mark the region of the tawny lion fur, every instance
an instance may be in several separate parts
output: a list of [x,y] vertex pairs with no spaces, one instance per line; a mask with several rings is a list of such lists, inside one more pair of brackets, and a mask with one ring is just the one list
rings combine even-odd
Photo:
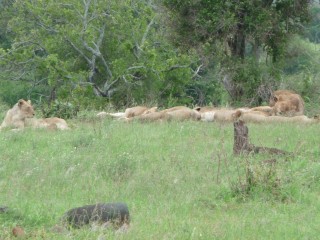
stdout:
[[237,110],[222,109],[220,110],[215,111],[214,117],[214,121],[217,122],[224,123],[233,122],[234,120],[234,114],[236,111]]
[[238,111],[233,115],[236,121],[237,120],[241,120],[248,123],[292,123],[307,124],[320,123],[320,120],[316,118],[308,118],[307,116],[303,115],[290,117],[278,116],[267,116],[262,114],[258,114],[253,112],[244,112]]
[[42,118],[44,119],[31,118],[26,120],[26,126],[34,128],[44,128],[53,130],[57,129],[62,130],[68,130],[69,128],[68,124],[67,123],[64,119],[55,117],[51,117],[53,118]]
[[124,121],[129,122],[133,121],[146,122],[163,121],[167,121],[169,119],[169,115],[165,112],[154,112],[150,113],[137,116],[130,118],[123,118]]
[[137,107],[127,108],[125,111],[124,117],[127,118],[129,118],[145,114],[149,114],[150,113],[155,112],[157,111],[157,107],[147,108],[149,107],[141,106],[135,106]]
[[33,117],[35,113],[32,105],[30,100],[26,101],[22,99],[20,99],[11,109],[7,111],[6,115],[0,127],[0,129],[8,127],[21,129],[25,127],[25,119]]
[[109,113],[102,111],[104,112],[99,112],[97,115],[97,117],[103,118],[107,116],[116,117],[114,118],[123,119],[130,118],[146,114],[152,113],[157,111],[157,107],[147,108],[149,107],[141,106],[135,106],[137,107],[128,108],[124,111],[126,112]]
[[183,121],[186,120],[196,120],[196,121],[201,119],[201,115],[198,111],[191,109],[178,109],[178,110],[167,112],[167,113],[169,116],[169,120]]
[[190,108],[185,106],[178,106],[174,107],[167,109],[162,110],[161,112],[167,113],[168,112],[172,112],[178,110],[190,110]]
[[299,116],[304,114],[304,102],[301,96],[298,94],[290,90],[280,90],[273,92],[273,93],[271,97],[270,96],[269,106],[273,108],[272,115],[293,116]]

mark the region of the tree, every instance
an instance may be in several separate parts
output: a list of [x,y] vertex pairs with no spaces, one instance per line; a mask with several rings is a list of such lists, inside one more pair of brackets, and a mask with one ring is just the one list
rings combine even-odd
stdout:
[[320,33],[319,29],[320,21],[320,3],[314,3],[314,4],[311,10],[312,20],[306,27],[305,32],[305,34],[304,34],[311,42],[320,43]]
[[14,0],[4,0],[0,1],[0,48],[8,49],[11,45],[11,38],[10,33],[6,31],[8,22],[12,13],[12,5]]
[[245,68],[249,68],[255,72],[260,63],[262,48],[271,58],[271,63],[277,63],[281,62],[288,40],[292,34],[296,33],[301,30],[302,24],[309,20],[309,1],[303,0],[283,0],[279,1],[269,0],[265,1],[249,0],[218,0],[214,1],[200,0],[183,1],[181,0],[163,0],[164,5],[169,11],[171,15],[171,20],[176,23],[171,25],[177,34],[172,38],[176,44],[185,46],[185,48],[207,46],[212,46],[211,50],[216,56],[220,56],[221,70],[221,80],[232,97],[237,100],[243,95],[246,90],[243,86],[247,85],[251,90],[247,92],[247,96],[251,94],[261,85],[260,76],[253,76],[254,82],[251,82],[244,78],[248,77]]
[[152,99],[160,99],[168,96],[183,97],[185,93],[183,86],[191,80],[192,72],[191,65],[192,59],[187,55],[181,53],[166,43],[159,30],[155,8],[152,1],[104,0],[71,0],[67,2],[60,0],[26,1],[21,0],[15,0],[13,7],[15,15],[9,20],[9,27],[16,37],[12,46],[7,52],[5,62],[6,66],[10,66],[10,71],[16,74],[14,78],[26,81],[32,81],[34,85],[45,84],[49,87],[49,96],[52,101],[57,98],[75,99],[77,94],[87,97],[89,93],[86,89],[91,89],[95,96],[101,96],[111,100],[118,105],[125,105],[137,101],[146,101]]

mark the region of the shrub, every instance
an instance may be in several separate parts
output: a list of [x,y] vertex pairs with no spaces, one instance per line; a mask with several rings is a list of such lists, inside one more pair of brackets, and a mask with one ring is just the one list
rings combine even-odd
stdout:
[[61,118],[68,119],[76,117],[79,111],[79,106],[74,105],[68,102],[63,102],[56,100],[53,102],[52,102],[48,105],[44,105],[40,106],[43,116],[44,117],[57,117]]

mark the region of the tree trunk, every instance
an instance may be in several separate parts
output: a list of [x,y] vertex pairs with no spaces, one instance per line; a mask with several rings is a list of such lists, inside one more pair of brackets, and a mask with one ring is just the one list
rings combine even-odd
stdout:
[[242,153],[243,152],[249,152],[253,151],[253,147],[249,142],[248,129],[244,122],[240,120],[241,121],[234,122],[234,142],[233,151],[235,155],[238,155]]

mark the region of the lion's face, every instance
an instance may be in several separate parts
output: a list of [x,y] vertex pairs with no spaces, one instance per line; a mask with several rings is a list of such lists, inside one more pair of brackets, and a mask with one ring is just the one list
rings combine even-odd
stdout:
[[25,118],[30,118],[34,117],[35,113],[34,108],[33,110],[33,106],[32,106],[30,101],[26,101],[22,99],[20,99],[18,103],[18,106],[20,111],[20,115]]

